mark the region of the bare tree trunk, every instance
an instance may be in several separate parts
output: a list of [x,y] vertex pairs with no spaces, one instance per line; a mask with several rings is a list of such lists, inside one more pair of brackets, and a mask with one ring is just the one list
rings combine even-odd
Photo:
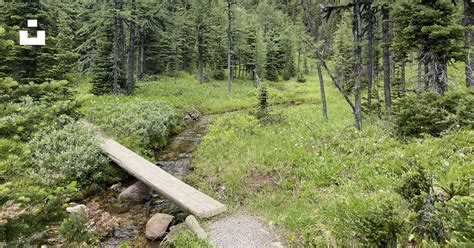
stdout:
[[362,50],[361,46],[362,40],[361,7],[360,0],[355,0],[354,10],[355,22],[355,38],[356,42],[355,55],[356,64],[355,65],[355,108],[354,110],[355,120],[356,129],[361,130],[362,126],[361,105],[361,84],[362,62]]
[[320,86],[321,95],[322,107],[323,117],[326,119],[328,119],[327,107],[326,100],[325,89],[324,85],[323,76],[321,68],[321,63],[319,62],[318,61],[317,66],[318,74]]
[[236,71],[237,76],[235,77],[240,78],[241,76],[241,52],[239,48],[237,54],[238,59],[237,72]]
[[306,53],[303,54],[304,66],[304,74],[308,74],[309,72],[308,65],[307,67],[307,62]]
[[368,34],[368,54],[369,58],[368,71],[368,106],[370,110],[372,103],[372,93],[374,77],[374,61],[373,40],[373,18],[374,18],[372,10],[372,5],[371,7],[372,2],[369,2],[367,7],[368,24],[367,28]]
[[301,47],[298,47],[298,53],[297,68],[297,72],[300,73],[301,56]]
[[417,74],[418,72],[417,77],[417,92],[420,93],[423,91],[423,87],[422,74],[422,63],[420,60],[418,63]]
[[139,54],[138,73],[138,80],[142,81],[143,79],[144,81],[144,39],[143,34],[144,36],[143,29],[141,29],[139,33],[138,44],[139,48],[138,49]]
[[197,50],[198,70],[198,74],[199,84],[203,84],[205,79],[204,72],[205,65],[204,58],[204,45],[205,47],[204,40],[204,25],[203,14],[199,11],[197,18]]
[[[114,52],[114,56],[113,89],[115,93],[119,92],[120,88],[125,87],[124,82],[125,84],[125,67],[126,63],[125,42],[125,38],[123,20],[117,13],[114,18],[115,29]],[[123,10],[123,0],[115,0],[115,9],[119,12]]]
[[228,38],[228,91],[229,95],[231,93],[232,79],[232,50],[233,46],[232,19],[232,13],[231,9],[232,5],[232,0],[227,0],[227,6],[228,24],[228,28],[227,32]]
[[401,80],[402,88],[401,90],[404,95],[406,92],[406,87],[407,89],[406,82],[406,64],[405,60],[402,60],[401,65]]
[[436,76],[436,87],[437,92],[441,95],[443,95],[448,91],[447,76],[447,64],[448,63],[439,61],[439,62],[433,64],[437,67],[435,68]]
[[136,3],[135,0],[132,0],[132,9],[131,16],[132,14],[132,19],[129,26],[130,26],[130,36],[129,47],[127,65],[128,63],[128,72],[127,89],[127,93],[129,94],[133,93],[133,92],[135,88],[135,76],[134,78],[135,70],[135,40],[136,26],[134,18],[135,14],[136,7]]
[[424,63],[424,77],[425,85],[424,89],[426,93],[427,92],[430,90],[430,86],[431,78],[429,74],[429,64],[426,60]]
[[[474,30],[472,29],[466,32],[466,46],[467,46],[469,50],[468,55],[466,62],[465,68],[466,80],[466,86],[469,87],[473,87],[474,85],[474,80],[472,76],[474,64],[474,56],[473,52],[474,40]],[[471,26],[471,28],[474,24],[474,2],[471,0],[464,0],[464,25],[467,26]]]
[[[120,48],[118,40],[119,29],[118,20],[119,18],[115,15],[114,20],[115,31],[114,34],[115,37],[114,42],[114,52],[113,59],[114,63],[113,74],[113,92],[116,93],[119,91],[118,76],[119,78],[119,64],[121,61],[120,52]],[[115,3],[117,8],[117,0]]]
[[382,13],[383,21],[382,25],[383,41],[383,55],[384,77],[384,88],[385,104],[386,108],[390,111],[392,107],[391,91],[390,74],[390,57],[389,44],[390,40],[389,31],[389,11],[385,5],[382,9]]

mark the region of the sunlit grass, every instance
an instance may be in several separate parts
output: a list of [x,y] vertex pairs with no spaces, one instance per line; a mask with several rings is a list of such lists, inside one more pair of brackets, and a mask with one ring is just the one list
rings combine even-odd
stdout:
[[[87,93],[90,88],[90,83],[83,83],[78,88],[80,95],[80,99],[84,100],[84,108],[101,105],[117,99],[121,102],[132,102],[138,99],[145,100],[152,100],[161,101],[175,108],[179,111],[184,112],[194,110],[198,110],[204,113],[220,113],[229,111],[255,107],[258,102],[257,94],[258,90],[255,86],[254,82],[250,80],[235,80],[232,85],[231,95],[227,91],[227,81],[210,81],[203,84],[199,84],[195,77],[185,73],[183,73],[175,79],[171,77],[163,76],[159,76],[150,81],[138,83],[137,88],[134,94],[130,96],[116,95],[94,96]],[[309,102],[316,101],[316,82],[299,83],[291,81],[287,82],[274,83],[268,82],[270,94],[269,104],[276,104],[300,102]]]
[[[283,122],[271,125],[261,125],[256,118],[247,112],[231,113],[220,116],[210,128],[210,132],[195,154],[192,164],[195,172],[191,176],[191,181],[210,194],[224,202],[232,209],[242,208],[262,215],[283,229],[290,244],[298,246],[337,244],[341,246],[349,246],[357,240],[354,231],[354,219],[364,214],[370,206],[378,206],[390,202],[401,216],[408,216],[409,209],[396,191],[401,182],[401,176],[415,164],[420,164],[436,175],[436,186],[446,186],[452,183],[458,184],[474,173],[472,166],[474,155],[458,152],[471,147],[474,134],[472,130],[461,131],[439,138],[429,137],[403,140],[393,135],[390,121],[364,115],[363,130],[358,132],[353,126],[354,120],[350,109],[336,90],[326,80],[329,116],[329,120],[323,119],[320,104],[304,104],[279,110],[285,118]],[[318,102],[319,96],[318,89],[314,89],[312,96]],[[311,76],[308,84],[316,88],[315,80]],[[300,90],[291,88],[294,93]],[[408,235],[400,240],[407,239]]]

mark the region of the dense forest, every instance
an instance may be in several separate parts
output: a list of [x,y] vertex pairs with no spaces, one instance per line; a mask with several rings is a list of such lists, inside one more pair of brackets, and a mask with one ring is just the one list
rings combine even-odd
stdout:
[[[210,238],[203,238],[181,223],[187,223],[189,214],[146,186],[137,186],[136,180],[106,155],[96,133],[104,133],[175,176],[227,205],[229,216],[245,213],[256,217],[274,231],[274,242],[284,247],[470,247],[474,245],[474,196],[471,184],[474,173],[474,78],[474,3],[470,0],[199,0],[77,0],[0,0],[0,206],[0,247],[50,246],[81,247],[169,247],[272,247],[265,243],[223,245],[215,235],[216,220],[199,219]],[[19,45],[19,33],[26,29],[33,38],[38,30],[46,30],[46,46]],[[150,224],[160,213],[171,217],[161,235],[151,236]],[[127,200],[123,193],[133,187],[142,187],[139,199]],[[27,20],[38,20],[38,28],[27,27]],[[236,225],[229,233],[242,238]],[[183,167],[186,174],[175,173]]]

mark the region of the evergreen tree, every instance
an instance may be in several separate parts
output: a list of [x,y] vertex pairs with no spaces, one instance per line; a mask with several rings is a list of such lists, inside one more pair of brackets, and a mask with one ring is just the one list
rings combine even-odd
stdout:
[[[57,29],[52,16],[53,12],[49,7],[38,0],[32,0],[30,1],[8,2],[2,3],[2,7],[0,14],[0,22],[5,31],[4,36],[7,40],[12,40],[15,42],[9,46],[11,56],[7,56],[3,59],[0,74],[12,77],[17,81],[24,84],[31,82],[37,83],[41,83],[48,80],[62,78],[51,68],[60,62],[53,56],[56,52],[57,40],[56,41]],[[38,30],[48,30],[45,46],[20,46],[18,42],[18,30],[27,30],[27,20],[34,19],[38,20]],[[31,33],[34,34],[36,29],[31,29]]]
[[406,52],[415,50],[418,53],[421,60],[429,64],[431,68],[430,74],[433,80],[432,89],[440,94],[444,94],[448,90],[447,77],[447,64],[453,59],[462,61],[465,57],[466,51],[464,48],[464,32],[465,28],[459,24],[460,18],[459,13],[454,5],[449,0],[414,0],[408,1],[404,0],[397,4],[393,12],[394,20],[397,27],[397,33],[394,44],[395,50],[402,52]]
[[112,57],[114,50],[113,42],[114,32],[113,25],[105,25],[109,29],[105,29],[97,39],[97,48],[93,57],[94,61],[94,66],[92,70],[93,79],[92,80],[92,93],[98,95],[105,94],[113,92],[114,79],[114,61]]

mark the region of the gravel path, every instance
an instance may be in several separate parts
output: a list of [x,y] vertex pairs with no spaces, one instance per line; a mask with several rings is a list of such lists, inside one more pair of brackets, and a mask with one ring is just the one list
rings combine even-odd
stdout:
[[256,217],[243,213],[237,213],[230,216],[228,216],[212,224],[210,232],[211,239],[214,245],[218,248],[248,248],[252,247],[265,248],[279,248],[284,246],[279,241],[279,237],[272,228]]

